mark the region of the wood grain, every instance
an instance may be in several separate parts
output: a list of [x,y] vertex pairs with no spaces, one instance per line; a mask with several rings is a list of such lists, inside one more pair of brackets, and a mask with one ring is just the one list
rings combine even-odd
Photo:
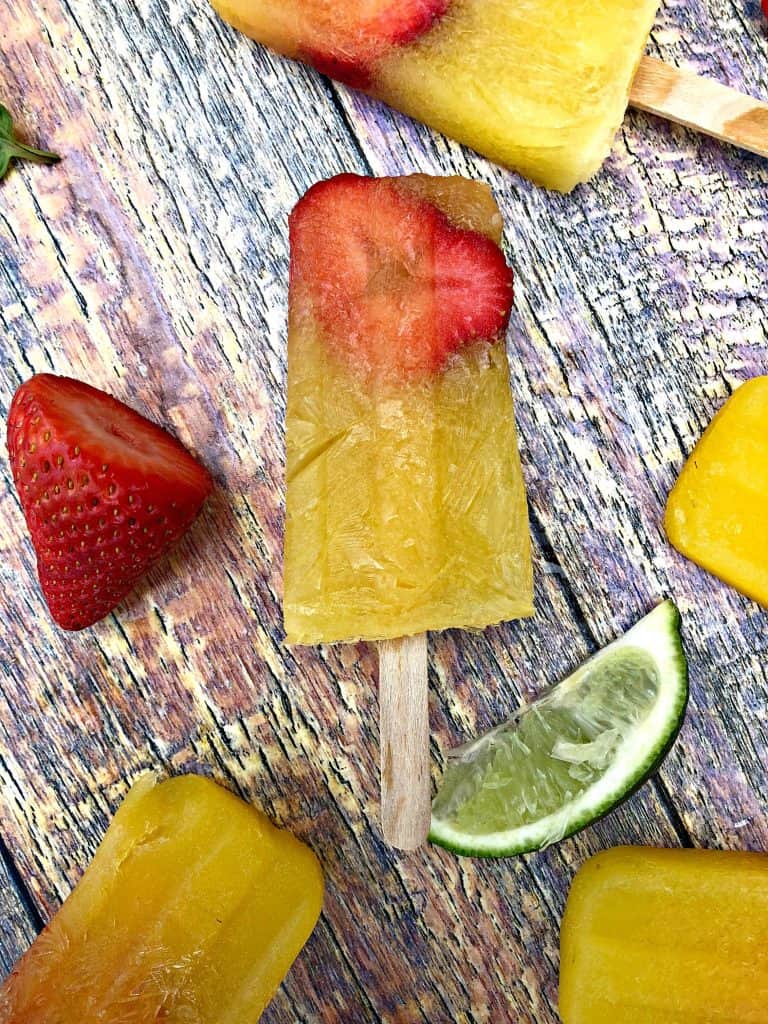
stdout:
[[744,95],[738,91],[715,81],[672,66],[652,57],[644,57],[632,85],[629,101],[633,107],[656,115],[758,155],[768,157],[768,103]]
[[7,850],[2,849],[0,856],[0,970],[4,976],[32,941],[41,924],[41,920],[34,907],[25,897],[26,891],[23,879],[18,877],[13,861]]
[[384,837],[389,844],[402,851],[414,851],[426,842],[430,827],[431,805],[427,634],[379,642],[379,680],[382,829]]
[[[0,186],[0,409],[5,413],[16,385],[37,370],[85,377],[174,429],[216,474],[218,492],[194,532],[119,613],[83,635],[67,636],[49,626],[33,578],[33,559],[5,462],[0,497],[0,585],[3,591],[0,709],[0,826],[15,878],[2,886],[14,924],[1,935],[5,965],[74,884],[132,778],[147,767],[209,771],[303,836],[317,850],[328,877],[327,912],[263,1020],[271,1024],[412,1024],[556,1024],[558,919],[573,871],[590,852],[620,842],[768,848],[768,687],[765,613],[675,555],[662,536],[661,515],[668,488],[704,426],[737,381],[766,370],[765,268],[768,263],[768,168],[764,162],[640,114],[629,115],[602,175],[567,198],[547,194],[382,107],[264,51],[219,23],[202,0],[7,0],[0,13],[0,98],[16,115],[21,135],[64,154],[58,168],[23,167]],[[511,714],[519,699],[564,674],[669,594],[682,608],[694,690],[687,726],[657,781],[588,832],[538,856],[500,863],[463,861],[435,848],[401,858],[378,839],[377,652],[367,645],[292,651],[284,647],[280,614],[287,244],[285,214],[312,181],[339,171],[468,173],[492,184],[507,220],[507,245],[517,276],[517,304],[509,345],[535,545],[536,618],[474,634],[448,632],[431,640],[430,707],[434,775],[449,747]],[[754,95],[767,95],[768,38],[755,0],[673,0],[663,8],[650,50]]]

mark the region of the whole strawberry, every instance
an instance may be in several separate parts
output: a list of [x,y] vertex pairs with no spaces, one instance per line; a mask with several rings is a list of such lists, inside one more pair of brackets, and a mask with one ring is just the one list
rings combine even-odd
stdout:
[[7,437],[11,468],[36,554],[41,587],[54,621],[66,630],[80,630],[100,620],[125,598],[143,574],[173,546],[193,521],[213,486],[208,472],[167,432],[111,396],[84,383],[68,378],[41,373],[22,385],[15,394],[9,414]]

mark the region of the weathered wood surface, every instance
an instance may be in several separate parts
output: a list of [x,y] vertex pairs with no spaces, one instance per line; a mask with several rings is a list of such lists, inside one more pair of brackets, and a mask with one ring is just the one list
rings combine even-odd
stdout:
[[[325,864],[329,898],[322,922],[264,1019],[278,1022],[508,1022],[555,1024],[558,918],[573,871],[590,851],[621,842],[768,849],[766,618],[759,609],[685,562],[666,545],[660,524],[664,498],[686,454],[734,383],[767,369],[768,164],[638,114],[629,115],[603,174],[568,198],[544,193],[405,119],[267,53],[218,22],[203,0],[7,0],[0,13],[0,99],[15,112],[21,132],[66,156],[56,170],[25,166],[0,186],[0,406],[5,414],[15,387],[35,370],[85,377],[172,427],[215,473],[219,491],[197,527],[176,554],[118,614],[83,635],[67,636],[50,627],[33,581],[33,560],[5,462],[0,500],[0,585],[2,589],[0,760],[2,963],[6,968],[76,881],[131,779],[149,766],[210,771],[309,840]],[[475,636],[453,633],[431,638],[431,713],[435,772],[448,746],[509,714],[520,697],[565,673],[669,593],[682,608],[694,687],[688,723],[659,777],[603,823],[552,850],[513,862],[475,863],[433,849],[400,857],[379,840],[376,654],[368,645],[290,652],[283,647],[280,617],[287,210],[311,182],[341,169],[379,173],[419,170],[476,175],[493,186],[503,206],[518,291],[509,350],[535,539],[538,616]],[[768,96],[768,38],[755,0],[671,0],[661,14],[650,51],[759,95]]]

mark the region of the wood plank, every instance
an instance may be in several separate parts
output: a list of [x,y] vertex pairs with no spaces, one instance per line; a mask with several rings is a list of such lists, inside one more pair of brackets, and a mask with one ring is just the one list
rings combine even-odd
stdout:
[[[103,0],[12,0],[0,16],[0,91],[28,133],[66,153],[60,172],[27,167],[3,184],[0,211],[1,408],[32,368],[70,372],[109,389],[173,428],[215,472],[220,489],[198,528],[119,615],[81,636],[60,635],[41,616],[30,551],[7,474],[0,495],[0,585],[16,598],[7,611],[5,679],[0,704],[0,824],[42,911],[49,915],[76,880],[131,778],[148,766],[211,771],[313,843],[329,876],[329,899],[323,922],[264,1019],[269,1022],[418,1021],[556,1022],[557,917],[574,867],[591,851],[618,842],[677,843],[676,807],[697,841],[736,846],[765,844],[765,822],[754,813],[765,795],[765,699],[760,614],[670,554],[659,532],[659,510],[676,468],[730,381],[763,365],[760,299],[766,259],[765,168],[636,115],[629,120],[605,174],[569,200],[544,194],[364,99],[335,93],[312,73],[268,55],[218,23],[204,5],[116,5]],[[518,281],[518,307],[511,340],[515,392],[536,529],[537,618],[475,635],[449,633],[431,641],[431,708],[435,772],[450,745],[509,714],[521,696],[564,674],[670,590],[684,606],[696,674],[692,719],[659,787],[647,787],[605,822],[550,852],[511,863],[474,863],[434,850],[401,859],[378,838],[376,653],[366,645],[290,653],[283,648],[280,619],[286,246],[285,213],[318,176],[370,166],[378,172],[462,170],[490,181],[503,198]],[[713,72],[712,29],[701,2],[668,6],[654,48]],[[759,91],[764,43],[729,1],[722,47],[744,59],[727,67],[731,82]]]
[[[64,637],[43,620],[33,638],[24,626],[39,613],[30,552],[7,478],[4,584],[24,598],[11,610],[14,644],[0,715],[8,730],[2,792],[19,789],[19,801],[3,807],[3,825],[19,842],[19,865],[46,914],[51,912],[77,878],[130,778],[149,765],[212,770],[315,844],[330,880],[324,922],[267,1016],[274,1021],[441,1019],[454,1012],[463,1020],[552,1014],[556,936],[550,893],[542,894],[521,862],[510,888],[499,866],[467,866],[435,850],[420,861],[400,861],[378,841],[376,663],[367,646],[291,655],[282,650],[279,603],[286,248],[279,225],[290,202],[319,174],[363,166],[337,123],[325,127],[334,146],[312,154],[313,167],[280,161],[295,148],[294,123],[264,154],[262,120],[281,122],[272,104],[274,62],[232,34],[228,40],[246,71],[238,90],[251,98],[235,169],[216,186],[197,184],[199,152],[188,139],[232,132],[218,123],[225,96],[211,107],[206,126],[175,128],[148,97],[164,81],[157,61],[151,86],[138,63],[129,98],[114,65],[99,67],[100,82],[86,80],[88,117],[79,120],[77,138],[36,127],[67,154],[67,190],[27,169],[10,179],[3,192],[17,241],[3,248],[7,275],[0,300],[12,341],[7,351],[19,380],[34,366],[87,376],[173,426],[217,472],[233,499],[217,501],[173,561],[180,575],[161,570],[118,618],[81,637]],[[516,702],[491,682],[512,651],[542,677],[561,669],[520,630],[510,648],[508,631],[479,646],[470,663],[462,636],[433,662],[433,684],[451,700],[433,699],[433,717],[444,736],[491,721]],[[37,66],[15,89],[41,111],[78,103],[76,71],[63,67],[60,100],[48,90],[58,83],[39,43]],[[128,37],[149,53],[148,25],[95,22],[78,6],[78,23],[101,26],[90,52],[130,52]],[[550,622],[562,622],[571,652],[586,651],[556,576],[541,576],[540,601]],[[63,15],[57,30],[60,49],[82,63],[89,44]],[[670,839],[652,793],[636,804],[650,834]],[[214,52],[222,28],[201,15],[200,52]],[[506,949],[504,967],[526,963],[524,980],[508,982],[498,966],[498,948]],[[338,117],[322,92],[315,93],[318,116]],[[115,124],[119,109],[121,148],[97,126]],[[488,921],[474,906],[490,879]],[[308,91],[316,88],[309,72],[286,68]],[[6,379],[2,400],[6,409],[16,380]],[[567,868],[555,862],[561,894]],[[172,155],[162,144],[167,131],[174,142]],[[197,192],[176,187],[194,181]]]
[[[768,226],[768,162],[639,114],[629,114],[604,173],[566,198],[545,193],[406,119],[340,87],[338,94],[375,174],[448,168],[487,180],[501,198],[510,253],[517,273],[517,312],[513,319],[510,353],[532,507],[567,576],[567,588],[584,614],[593,640],[603,645],[663,595],[673,595],[682,609],[693,680],[693,699],[686,730],[660,777],[697,844],[750,848],[768,847],[768,825],[761,811],[768,799],[765,704],[767,697],[765,613],[679,557],[667,544],[662,529],[663,506],[676,475],[709,419],[738,382],[768,370],[764,308]],[[749,20],[738,3],[721,4],[709,14],[706,4],[666,3],[651,43],[653,53],[758,95],[768,95],[768,43],[759,14]]]
[[8,851],[0,843],[0,975],[4,976],[27,947],[34,937],[39,923],[39,919],[29,901],[28,895],[21,886]]

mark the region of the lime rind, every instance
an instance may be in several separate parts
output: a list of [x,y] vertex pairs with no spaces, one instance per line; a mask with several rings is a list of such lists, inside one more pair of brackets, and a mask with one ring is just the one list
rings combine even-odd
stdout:
[[[682,725],[688,700],[688,670],[680,635],[680,615],[672,601],[665,601],[619,639],[606,647],[566,679],[533,704],[522,708],[514,718],[513,723],[542,703],[560,699],[571,694],[597,666],[621,652],[638,651],[651,659],[658,675],[658,693],[650,713],[624,736],[605,772],[574,799],[557,810],[533,822],[486,834],[470,833],[433,812],[430,840],[458,854],[479,857],[501,857],[533,852],[573,835],[604,816],[626,799],[655,772],[673,744]],[[501,730],[511,728],[509,723],[495,729],[457,751],[455,755],[464,763],[470,762]]]

